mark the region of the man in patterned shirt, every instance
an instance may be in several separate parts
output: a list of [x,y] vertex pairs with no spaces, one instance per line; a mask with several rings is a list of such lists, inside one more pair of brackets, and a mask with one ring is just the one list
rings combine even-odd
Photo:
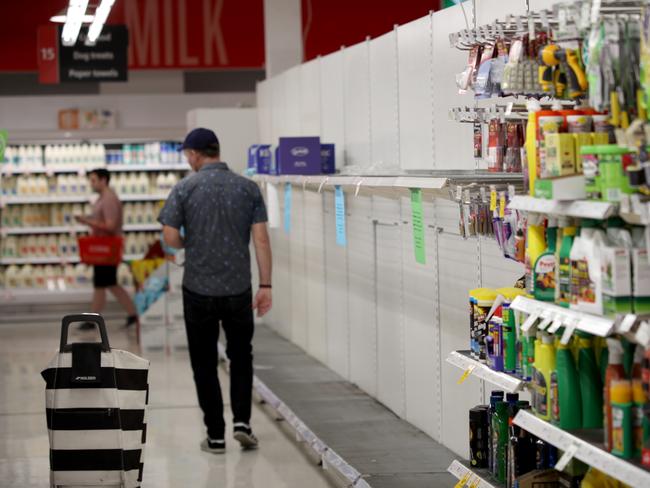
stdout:
[[[250,427],[253,369],[251,344],[254,330],[253,309],[261,317],[269,311],[272,305],[271,282],[272,259],[265,204],[259,188],[253,181],[233,173],[220,158],[220,144],[213,131],[199,127],[188,134],[182,148],[194,173],[180,181],[172,190],[158,219],[163,226],[163,238],[170,247],[185,249],[185,270],[183,280],[184,312],[190,357],[199,400],[207,430],[207,438],[200,444],[203,450],[215,453],[225,452],[225,425],[223,417],[223,404],[217,370],[217,344],[220,321],[226,335],[231,381],[230,395],[234,422],[234,437],[246,449],[257,447],[258,441]],[[259,289],[253,299],[249,245],[252,234],[259,273]]]

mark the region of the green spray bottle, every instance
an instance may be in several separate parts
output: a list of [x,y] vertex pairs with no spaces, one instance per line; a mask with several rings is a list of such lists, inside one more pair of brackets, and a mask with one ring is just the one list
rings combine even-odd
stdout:
[[558,270],[556,284],[556,301],[560,306],[569,307],[571,302],[571,251],[576,234],[576,227],[571,225],[570,219],[564,218],[560,219],[562,229],[562,239],[559,251]]
[[508,430],[509,413],[508,412],[509,404],[506,402],[498,402],[496,405],[496,410],[492,418],[492,435],[494,436],[493,443],[495,450],[491,453],[494,457],[493,474],[500,483],[505,483],[507,476],[507,448],[509,439]]
[[557,219],[549,217],[547,221],[546,234],[546,241],[547,245],[546,249],[536,260],[533,266],[533,291],[535,299],[542,301],[554,301],[556,292],[556,282],[557,278],[556,261],[557,233]]
[[603,428],[603,387],[600,370],[597,364],[591,336],[588,334],[580,332],[576,332],[578,352],[578,369],[580,384],[583,428]]
[[582,409],[580,383],[579,376],[574,357],[570,347],[558,341],[556,343],[556,367],[558,394],[557,399],[557,404],[553,406],[552,412],[553,416],[552,421],[561,428],[567,430],[582,428]]

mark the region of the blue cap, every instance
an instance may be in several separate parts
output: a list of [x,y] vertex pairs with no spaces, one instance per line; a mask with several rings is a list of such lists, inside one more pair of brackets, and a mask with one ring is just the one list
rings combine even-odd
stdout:
[[181,150],[187,149],[202,150],[210,148],[219,148],[219,141],[216,135],[212,130],[204,128],[196,128],[188,133],[181,147]]

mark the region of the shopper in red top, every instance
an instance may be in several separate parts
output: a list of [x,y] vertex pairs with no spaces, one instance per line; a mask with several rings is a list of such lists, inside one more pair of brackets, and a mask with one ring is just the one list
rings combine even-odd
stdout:
[[[122,235],[123,210],[121,202],[116,194],[110,187],[110,173],[105,169],[96,169],[88,173],[89,180],[92,190],[100,195],[94,204],[91,217],[77,217],[77,221],[90,227],[92,235],[101,236]],[[91,312],[99,313],[104,309],[106,302],[106,290],[111,292],[128,314],[126,325],[127,327],[137,323],[138,319],[137,313],[134,303],[127,292],[117,281],[117,266],[94,266],[93,280],[94,290]],[[94,328],[94,323],[85,323],[79,328],[90,329]]]

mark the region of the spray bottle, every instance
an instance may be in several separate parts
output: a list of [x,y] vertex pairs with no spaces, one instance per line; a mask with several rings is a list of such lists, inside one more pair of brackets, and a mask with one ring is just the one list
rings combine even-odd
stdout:
[[607,339],[609,352],[609,363],[606,371],[604,389],[604,413],[603,417],[604,423],[604,432],[606,449],[611,452],[613,446],[612,429],[611,385],[615,381],[622,380],[626,378],[623,363],[623,349],[619,340],[613,339]]
[[560,218],[560,226],[562,230],[562,238],[558,256],[556,298],[557,303],[565,307],[569,307],[571,300],[571,261],[570,254],[576,234],[576,228],[573,226],[568,218]]
[[539,255],[534,264],[533,269],[533,280],[534,296],[536,300],[554,302],[556,290],[556,280],[557,276],[556,263],[557,231],[557,219],[549,217],[547,221],[546,237],[547,246],[545,251]]
[[553,417],[553,422],[565,430],[578,429],[582,428],[582,415],[579,377],[573,354],[569,346],[556,341],[556,360],[557,382],[558,387],[557,406],[555,404],[552,409]]
[[548,421],[551,419],[551,409],[553,402],[552,379],[552,375],[556,368],[556,359],[555,348],[553,342],[553,337],[549,334],[541,332],[541,340],[536,344],[535,361],[535,369],[533,377],[534,401],[533,408],[537,416]]
[[578,369],[579,375],[582,406],[582,410],[583,428],[602,428],[603,424],[603,387],[599,370],[596,360],[591,337],[586,333],[576,332],[578,352]]

